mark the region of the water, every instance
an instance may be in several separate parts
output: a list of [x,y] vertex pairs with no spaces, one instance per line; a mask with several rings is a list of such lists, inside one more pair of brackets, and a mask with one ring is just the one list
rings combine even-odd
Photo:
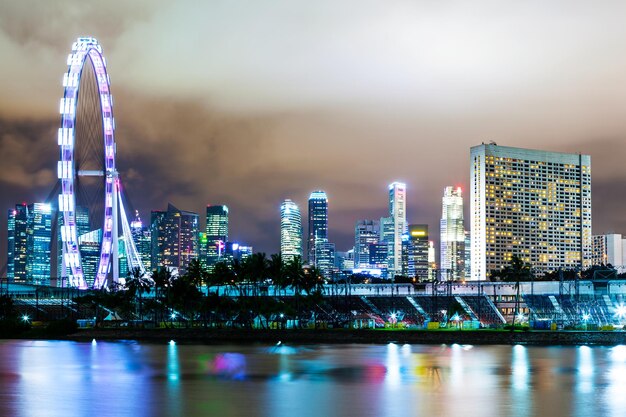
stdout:
[[626,416],[626,346],[613,347],[435,346],[410,345],[254,346],[215,346],[168,344],[159,345],[130,342],[0,341],[0,416],[48,417],[61,416],[119,417],[124,416],[282,416],[286,417],[327,416],[513,416]]

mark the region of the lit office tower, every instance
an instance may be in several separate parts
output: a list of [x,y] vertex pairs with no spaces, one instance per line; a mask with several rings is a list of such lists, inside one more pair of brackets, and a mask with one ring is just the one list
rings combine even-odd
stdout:
[[319,266],[316,261],[315,255],[316,251],[315,245],[316,243],[316,239],[328,239],[328,200],[325,192],[320,190],[311,192],[308,202],[308,228],[307,251],[308,260],[311,265]]
[[302,227],[300,211],[298,207],[293,201],[286,199],[281,205],[280,209],[281,217],[280,229],[281,231],[281,255],[285,261],[291,260],[295,256],[302,256]]
[[17,204],[14,209],[9,210],[8,217],[8,253],[7,262],[9,266],[7,268],[8,273],[7,275],[10,280],[18,282],[26,282],[27,245],[27,234],[28,212],[26,204]]
[[466,230],[464,233],[464,276],[469,279],[471,276],[471,236],[470,232]]
[[[96,229],[96,230],[82,234],[78,238],[79,247],[84,274],[84,276],[88,286],[91,287],[95,280],[96,272],[100,258],[100,247],[102,236],[102,229]],[[67,281],[60,284],[63,286],[67,285]],[[121,272],[120,273],[120,277],[125,277]]]
[[393,240],[388,243],[389,250],[388,255],[388,277],[392,278],[397,274],[401,274],[402,270],[401,256],[402,252],[402,236],[407,232],[406,211],[406,184],[395,182],[389,185],[389,211],[390,217],[393,227]]
[[316,251],[315,256],[316,262],[316,266],[319,270],[322,275],[327,278],[331,278],[334,269],[335,253],[335,244],[328,242],[328,239],[324,238],[317,238],[315,247]]
[[486,279],[491,271],[508,265],[514,254],[541,272],[550,272],[560,268],[567,269],[585,268],[589,266],[591,257],[591,156],[522,149],[484,144],[471,148],[471,195],[470,199],[471,213],[472,279]]
[[206,239],[207,243],[206,256],[206,264],[211,272],[215,265],[224,255],[225,245],[228,240],[229,230],[229,208],[225,205],[208,205],[206,209]]
[[354,262],[356,269],[370,268],[370,244],[378,243],[379,239],[379,222],[375,220],[360,220],[356,222],[355,231]]
[[143,226],[143,223],[137,211],[135,217],[135,219],[130,223],[131,235],[136,249],[143,265],[146,270],[150,270],[151,266],[150,260],[151,254],[151,233],[150,228]]
[[7,240],[7,278],[9,281],[13,281],[15,277],[15,238],[16,230],[15,232],[16,225],[17,209],[8,209]]
[[402,272],[403,275],[411,278],[415,277],[425,281],[428,277],[429,262],[428,264],[428,248],[429,244],[428,237],[428,225],[420,224],[408,225],[408,232],[404,237],[403,241],[402,262],[403,267]]
[[428,241],[428,262],[429,266],[428,271],[428,279],[431,281],[435,281],[437,278],[437,265],[435,260],[436,258],[434,243],[433,241]]
[[16,205],[15,209],[9,211],[8,220],[7,277],[13,281],[39,285],[50,285],[50,260],[51,220],[51,208],[49,204],[35,203],[30,205],[22,204]]
[[465,238],[464,231],[462,191],[460,187],[456,188],[449,186],[444,188],[444,195],[442,201],[442,215],[440,223],[440,267],[442,271],[442,279],[457,280],[464,278],[464,271],[465,255],[464,246]]
[[27,251],[26,278],[28,283],[39,285],[50,285],[50,264],[51,260],[50,255],[52,221],[51,208],[50,204],[39,203],[35,203],[28,206],[27,247]]
[[180,210],[169,203],[167,211],[152,211],[151,216],[151,228],[152,250],[151,264],[153,270],[160,267],[177,268],[180,275],[184,274],[190,261],[198,258],[198,232],[199,225],[198,214]]

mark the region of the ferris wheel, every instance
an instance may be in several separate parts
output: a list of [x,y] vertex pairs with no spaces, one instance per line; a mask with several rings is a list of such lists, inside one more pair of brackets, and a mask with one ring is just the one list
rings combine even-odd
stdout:
[[[59,180],[61,184],[58,202],[62,248],[62,276],[67,276],[70,286],[77,288],[102,288],[106,286],[108,277],[114,281],[118,281],[118,221],[121,217],[124,236],[130,236],[126,215],[121,201],[120,184],[116,164],[115,122],[113,115],[113,101],[110,90],[110,82],[101,46],[94,37],[82,37],[72,44],[72,50],[67,60],[68,69],[63,77],[64,95],[60,102],[61,126],[58,131],[58,144],[61,150],[57,168]],[[137,264],[138,256],[132,238],[125,240],[126,250],[132,257],[131,266],[137,266],[145,271],[141,263]],[[91,238],[91,251],[88,262],[85,250],[81,250],[82,236],[89,236],[89,232],[98,238]]]

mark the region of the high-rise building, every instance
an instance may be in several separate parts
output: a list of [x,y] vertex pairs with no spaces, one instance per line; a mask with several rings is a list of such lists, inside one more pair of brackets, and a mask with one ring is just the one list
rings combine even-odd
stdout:
[[471,195],[470,199],[471,213],[472,279],[486,279],[492,271],[508,265],[513,256],[517,255],[539,272],[549,272],[559,269],[583,269],[590,265],[591,255],[591,160],[589,155],[558,153],[482,144],[471,148]]
[[228,241],[229,233],[229,208],[225,205],[208,205],[206,209],[206,239],[207,243],[206,252],[206,264],[211,272],[218,261],[219,262],[224,255],[225,245]]
[[354,263],[356,269],[370,268],[369,249],[370,244],[374,243],[378,243],[380,234],[379,223],[377,220],[360,220],[356,222],[355,229]]
[[464,276],[469,279],[471,276],[471,236],[470,232],[466,230],[464,233]]
[[50,255],[52,220],[52,213],[50,204],[40,203],[35,203],[28,206],[27,245],[26,279],[28,283],[39,285],[50,285],[51,260]]
[[318,266],[315,256],[316,252],[316,247],[315,247],[317,239],[324,240],[325,238],[327,243],[328,236],[328,201],[326,192],[319,190],[311,192],[308,202],[308,228],[307,251],[308,260],[311,265]]
[[281,233],[281,254],[284,260],[288,261],[289,260],[296,256],[302,257],[302,223],[300,211],[297,205],[291,199],[286,199],[281,205],[280,209],[281,217],[280,229]]
[[151,266],[151,229],[145,226],[144,225],[137,211],[135,218],[130,224],[131,234],[136,249],[143,265],[146,270],[150,270]]
[[[100,248],[102,237],[102,229],[97,229],[78,236],[79,249],[84,272],[84,276],[87,283],[88,287],[92,287],[94,283],[97,269],[100,258]],[[61,286],[65,286],[69,283],[62,281]],[[120,273],[121,278],[126,276],[120,272]]]
[[14,209],[9,211],[8,220],[7,277],[13,281],[39,285],[50,285],[50,247],[52,223],[51,218],[51,208],[49,204],[37,203],[28,205],[24,204],[17,204]]
[[407,232],[406,211],[406,185],[399,182],[395,182],[389,185],[389,213],[393,226],[393,241],[389,242],[388,265],[388,277],[392,278],[397,274],[401,274],[402,270],[401,253],[402,255],[402,236]]
[[435,249],[433,241],[429,241],[428,244],[428,278],[431,282],[437,280],[437,269]]
[[15,276],[14,274],[15,258],[15,233],[17,210],[15,209],[9,209],[8,213],[7,236],[7,278],[9,281],[13,281]]
[[592,254],[591,265],[606,265],[610,264],[618,270],[618,274],[624,272],[624,250],[626,249],[626,245],[621,234],[613,234],[595,235],[592,238]]
[[369,243],[369,268],[381,269],[386,272],[388,265],[388,250],[389,246],[385,242],[381,242],[377,243]]
[[442,215],[440,223],[440,268],[445,279],[454,280],[464,279],[465,259],[465,253],[464,246],[465,240],[463,214],[463,206],[462,191],[460,187],[456,188],[449,186],[444,188],[444,195],[442,201]]
[[169,203],[167,211],[151,211],[151,223],[152,255],[151,260],[152,270],[161,267],[176,268],[181,275],[185,273],[190,261],[198,258],[198,245],[199,217],[196,213],[180,210]]
[[7,261],[12,264],[7,270],[12,272],[8,275],[9,279],[18,282],[26,282],[27,245],[27,235],[28,211],[26,203],[15,205],[15,209],[9,210],[8,221],[9,228],[8,249],[8,256]]
[[236,242],[226,242],[224,246],[224,252],[223,256],[221,260],[229,264],[234,260],[242,261],[249,257],[253,255],[253,250],[252,246],[246,246]]
[[422,224],[408,225],[408,232],[405,236],[403,242],[402,264],[403,266],[402,275],[412,278],[415,277],[425,281],[428,277],[428,270],[429,266],[428,259],[428,225]]
[[334,269],[335,253],[335,247],[334,243],[329,243],[327,238],[317,238],[315,246],[316,251],[315,256],[316,262],[316,266],[319,270],[322,275],[327,278],[331,278]]

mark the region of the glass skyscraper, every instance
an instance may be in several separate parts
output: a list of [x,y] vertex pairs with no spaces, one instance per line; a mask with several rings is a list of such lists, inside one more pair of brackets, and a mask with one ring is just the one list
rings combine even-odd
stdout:
[[8,227],[7,270],[9,279],[14,281],[38,285],[50,285],[50,247],[52,223],[50,204],[38,203],[28,205],[24,204],[17,204],[15,209],[8,212]]
[[354,258],[355,268],[359,269],[370,268],[370,244],[374,243],[378,243],[380,230],[379,229],[379,222],[375,220],[360,220],[356,222],[355,229],[355,235]]
[[319,238],[322,243],[325,238],[327,243],[328,236],[328,201],[326,193],[320,190],[311,192],[308,202],[308,228],[307,251],[308,260],[311,265],[319,266],[316,260],[316,242]]
[[302,257],[302,222],[300,210],[296,204],[291,199],[286,199],[281,205],[280,209],[281,219],[280,227],[281,235],[281,249],[280,251],[284,261],[288,261],[292,259],[296,256]]
[[402,274],[402,268],[401,256],[402,252],[402,236],[407,232],[406,211],[406,187],[405,183],[395,182],[389,185],[389,213],[393,226],[393,242],[388,242],[389,250],[388,255],[389,259],[388,266],[388,277],[392,278],[397,274]]
[[424,280],[428,279],[428,271],[429,267],[428,258],[428,248],[429,244],[428,225],[420,224],[408,225],[408,231],[403,241],[403,251],[402,255],[403,267],[402,275],[413,278],[414,277]]
[[167,211],[151,211],[151,225],[152,253],[151,262],[152,270],[160,267],[177,268],[180,275],[185,273],[190,261],[198,258],[198,239],[199,227],[198,214],[191,212],[180,210],[169,203]]
[[150,270],[151,266],[151,233],[150,228],[144,226],[138,213],[136,212],[135,218],[130,225],[132,238],[143,265],[146,270]]
[[442,278],[452,280],[464,279],[465,275],[465,234],[463,214],[463,206],[462,191],[460,187],[455,188],[450,186],[444,188],[444,195],[442,199],[442,215],[440,223],[440,267],[442,271]]
[[229,208],[225,205],[209,205],[206,209],[206,263],[208,268],[212,271],[216,263],[224,256],[225,246],[228,241],[229,233]]

